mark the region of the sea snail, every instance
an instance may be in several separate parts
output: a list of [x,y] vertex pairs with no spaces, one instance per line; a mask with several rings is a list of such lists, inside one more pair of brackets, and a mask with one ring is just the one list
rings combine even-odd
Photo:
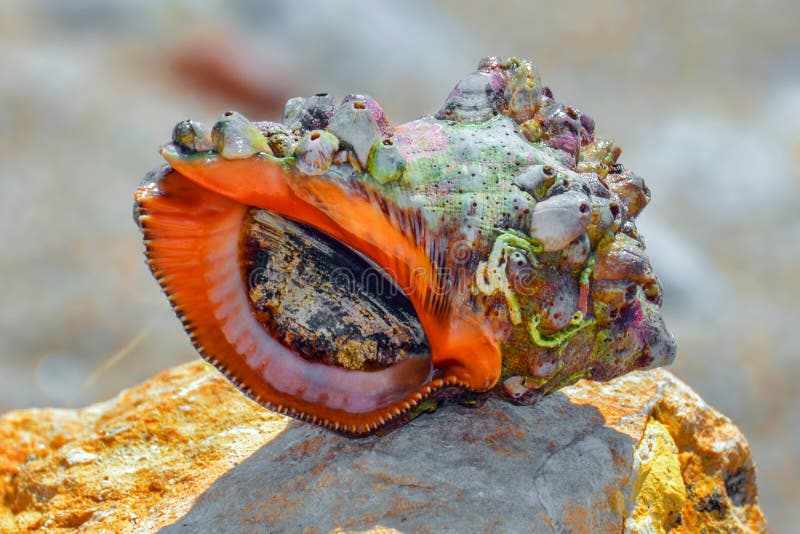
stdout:
[[611,141],[594,138],[594,122],[575,108],[556,102],[528,60],[487,58],[452,91],[439,113],[393,127],[374,98],[352,94],[339,101],[326,94],[289,100],[281,122],[251,122],[236,112],[225,112],[211,129],[196,121],[181,121],[161,151],[168,164],[148,174],[135,194],[135,217],[144,235],[147,261],[199,352],[248,395],[268,408],[350,435],[362,435],[397,426],[446,399],[475,399],[494,394],[520,404],[531,404],[545,394],[583,378],[606,380],[629,371],[667,364],[674,358],[675,344],[660,316],[661,290],[633,221],[651,196],[642,179],[617,163],[620,151]]

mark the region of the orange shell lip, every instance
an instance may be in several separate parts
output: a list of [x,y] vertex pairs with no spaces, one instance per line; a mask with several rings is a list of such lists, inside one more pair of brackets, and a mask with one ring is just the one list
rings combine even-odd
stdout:
[[[143,187],[136,193],[151,266],[185,323],[199,351],[218,365],[243,389],[266,405],[351,433],[369,432],[407,411],[433,391],[447,384],[482,392],[495,385],[501,373],[501,355],[490,331],[481,318],[459,308],[457,315],[448,309],[447,295],[439,288],[424,240],[396,223],[367,195],[348,190],[343,185],[320,176],[297,176],[270,157],[259,155],[240,160],[226,160],[212,153],[186,155],[173,145],[165,145],[161,153],[175,170],[160,180],[158,188]],[[311,226],[363,253],[388,273],[407,294],[417,313],[431,349],[430,357],[414,357],[381,371],[352,371],[309,362],[268,336],[249,310],[237,264],[238,231],[246,211],[254,206]]]

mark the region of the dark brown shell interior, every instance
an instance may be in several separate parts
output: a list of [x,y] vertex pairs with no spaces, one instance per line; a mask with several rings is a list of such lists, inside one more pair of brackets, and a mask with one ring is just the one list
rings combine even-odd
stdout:
[[428,354],[430,350],[412,304],[399,287],[375,264],[346,245],[306,225],[295,222],[268,211],[253,208],[243,222],[240,251],[243,276],[256,317],[272,336],[307,359],[345,368],[368,371],[380,369],[406,359],[411,355]]

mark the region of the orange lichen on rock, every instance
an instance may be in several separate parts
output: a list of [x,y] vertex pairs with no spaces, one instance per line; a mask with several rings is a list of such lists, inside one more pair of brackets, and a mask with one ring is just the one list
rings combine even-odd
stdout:
[[122,531],[153,531],[177,518],[189,508],[194,499],[220,475],[244,459],[288,424],[288,418],[262,409],[236,391],[225,378],[205,363],[195,362],[163,373],[143,385],[123,392],[114,399],[79,410],[23,410],[6,414],[0,420],[0,532],[71,529]]
[[750,448],[740,430],[726,417],[708,406],[698,395],[681,383],[664,390],[663,399],[655,408],[653,416],[667,427],[677,447],[682,477],[686,485],[687,499],[681,511],[681,523],[677,525],[675,532],[725,532],[766,531],[766,522],[758,503],[755,470]]
[[638,468],[638,476],[634,485],[633,496],[635,507],[632,515],[626,521],[627,530],[634,531],[667,532],[680,523],[680,514],[686,500],[686,489],[681,474],[681,467],[678,457],[678,449],[667,428],[655,419],[650,419],[644,435],[635,452],[635,464]]

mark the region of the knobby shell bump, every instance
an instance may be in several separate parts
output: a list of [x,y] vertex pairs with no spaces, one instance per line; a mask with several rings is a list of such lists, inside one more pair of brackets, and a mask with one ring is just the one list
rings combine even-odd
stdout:
[[643,179],[619,162],[621,151],[611,140],[596,137],[594,121],[575,107],[558,102],[529,60],[486,58],[455,87],[437,113],[393,127],[374,98],[356,93],[338,100],[327,93],[289,99],[280,122],[253,122],[233,111],[224,112],[211,128],[192,120],[179,122],[161,153],[169,164],[148,174],[136,193],[135,217],[144,234],[147,260],[200,354],[226,374],[241,390],[267,407],[353,436],[397,426],[449,399],[471,402],[493,394],[519,404],[532,404],[546,394],[582,379],[607,380],[633,370],[670,364],[676,347],[660,316],[661,288],[634,222],[652,196]]

